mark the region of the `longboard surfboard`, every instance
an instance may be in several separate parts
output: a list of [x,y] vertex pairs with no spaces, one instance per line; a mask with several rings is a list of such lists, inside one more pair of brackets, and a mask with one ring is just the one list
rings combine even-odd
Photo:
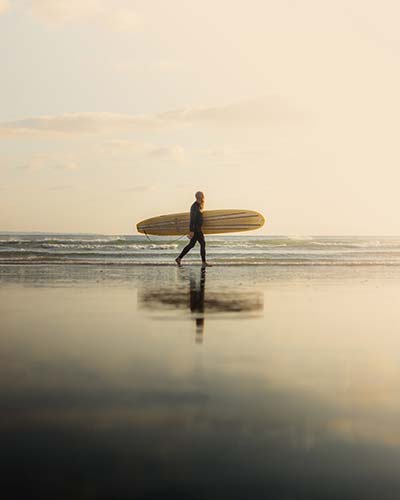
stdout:
[[[203,229],[204,234],[213,234],[248,231],[259,229],[265,224],[265,218],[257,211],[233,209],[226,210],[205,210],[203,213]],[[188,234],[190,230],[190,212],[184,212],[153,217],[140,222],[136,225],[138,233],[165,236],[181,235]]]

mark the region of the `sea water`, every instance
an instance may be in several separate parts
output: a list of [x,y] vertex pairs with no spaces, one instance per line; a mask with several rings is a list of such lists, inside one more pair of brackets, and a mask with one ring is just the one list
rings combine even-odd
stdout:
[[[208,259],[217,265],[296,265],[300,266],[333,265],[360,266],[373,265],[400,265],[400,237],[377,236],[271,236],[247,234],[243,235],[215,235],[206,237]],[[95,264],[110,265],[114,264],[157,265],[174,264],[174,259],[188,242],[186,237],[181,238],[133,235],[73,234],[34,233],[0,233],[0,264]],[[185,262],[192,263],[199,261],[199,246],[197,245],[185,258]]]

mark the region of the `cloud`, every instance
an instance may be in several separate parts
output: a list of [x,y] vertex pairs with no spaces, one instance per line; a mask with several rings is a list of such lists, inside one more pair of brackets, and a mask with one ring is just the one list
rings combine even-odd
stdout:
[[45,170],[65,170],[67,171],[76,170],[79,168],[79,164],[75,161],[59,159],[55,159],[45,154],[33,154],[27,161],[15,167],[18,170],[34,172]]
[[0,123],[0,135],[19,135],[42,134],[92,134],[112,132],[123,130],[137,129],[141,130],[145,129],[154,128],[162,125],[162,121],[154,117],[109,113],[103,113],[85,112],[83,113],[68,113],[60,115],[49,116],[45,115],[8,122],[4,122]]
[[10,7],[10,4],[9,0],[0,0],[0,15],[7,11]]
[[161,59],[163,60],[149,61],[144,62],[132,60],[126,61],[121,61],[117,62],[114,66],[116,70],[121,71],[140,74],[147,73],[162,73],[175,72],[184,69],[184,65],[180,62],[176,60],[170,59]]
[[109,12],[104,18],[104,24],[108,26],[115,31],[122,32],[127,32],[136,30],[139,25],[138,17],[136,13],[130,10],[126,9],[121,9]]
[[134,186],[121,188],[117,191],[124,192],[147,192],[153,189],[154,189],[154,185],[136,185]]
[[164,159],[162,158],[172,159],[179,163],[184,160],[185,156],[184,148],[180,146],[174,146],[170,147],[163,147],[153,148],[153,150],[148,152],[147,155],[148,157],[159,158]]
[[122,139],[111,139],[113,140],[105,141],[105,145],[108,150],[116,151],[127,150],[133,153],[139,154],[144,154],[148,151],[152,149],[154,146],[150,144],[141,142],[133,141]]
[[179,109],[165,112],[158,115],[159,119],[168,121],[171,123],[213,123],[217,125],[246,125],[250,124],[257,125],[268,123],[275,123],[278,121],[286,122],[301,119],[301,114],[296,110],[290,108],[286,101],[277,96],[271,96],[249,100],[245,100],[223,106],[203,107]]
[[168,127],[199,125],[222,127],[242,127],[272,125],[297,122],[303,117],[297,110],[290,109],[283,100],[273,97],[239,102],[223,106],[184,108],[151,115],[135,115],[111,113],[85,112],[48,116],[41,116],[0,123],[0,136],[39,134],[67,134],[71,135],[109,133],[113,133],[117,131],[145,131]]
[[49,190],[52,191],[61,191],[74,190],[74,187],[71,185],[63,184],[61,185],[57,185],[49,187]]
[[131,31],[136,29],[138,25],[138,17],[135,11],[128,5],[120,4],[106,0],[31,0],[31,10],[33,15],[39,20],[48,24],[58,24],[78,20],[86,20],[95,21],[106,27],[116,31]]
[[197,155],[202,156],[213,159],[227,158],[238,157],[256,158],[261,157],[266,155],[270,152],[267,148],[253,149],[241,149],[225,147],[223,148],[208,148],[196,149],[192,152]]
[[76,170],[79,168],[79,164],[77,162],[73,161],[67,161],[60,163],[56,163],[48,168],[51,168],[57,170],[65,170],[69,171],[72,170]]
[[61,22],[70,20],[76,18],[88,17],[94,14],[97,10],[99,6],[99,2],[95,0],[31,0],[32,13],[38,18],[43,21],[50,22]]
[[138,156],[153,158],[175,159],[178,163],[184,161],[187,156],[192,156],[205,158],[213,160],[213,159],[224,160],[249,158],[251,159],[264,157],[270,154],[270,150],[266,148],[252,149],[244,149],[228,147],[214,148],[196,148],[188,149],[178,145],[166,146],[161,146],[153,144],[127,140],[123,139],[112,139],[104,143],[106,146],[99,151],[100,154],[106,154],[111,151],[114,152],[127,151]]
[[34,172],[42,170],[48,167],[49,156],[40,154],[33,154],[27,161],[22,164],[16,166],[15,168],[18,170],[29,171]]
[[113,151],[128,151],[133,154],[143,157],[161,159],[171,159],[179,163],[185,159],[185,151],[183,147],[178,145],[161,146],[147,143],[117,139],[113,139],[105,143],[107,149],[111,149]]

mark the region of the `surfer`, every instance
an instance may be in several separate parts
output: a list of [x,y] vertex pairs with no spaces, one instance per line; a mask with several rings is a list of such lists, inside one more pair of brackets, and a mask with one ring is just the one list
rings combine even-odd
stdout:
[[204,208],[205,200],[204,192],[198,191],[195,195],[196,201],[192,205],[190,211],[190,232],[188,235],[190,241],[175,260],[178,266],[180,267],[182,258],[194,247],[197,241],[200,243],[200,253],[203,266],[212,266],[206,262],[206,251],[205,249],[206,245],[204,235],[202,231],[203,219],[202,213]]

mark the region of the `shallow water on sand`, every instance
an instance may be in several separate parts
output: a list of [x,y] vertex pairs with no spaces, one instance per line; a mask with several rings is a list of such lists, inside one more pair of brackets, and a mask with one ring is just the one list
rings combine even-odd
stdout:
[[314,499],[398,499],[400,494],[400,376],[400,270],[380,268],[256,268],[252,267],[214,268],[133,267],[61,266],[0,266],[0,397],[2,409],[0,422],[1,462],[5,498],[75,498]]

